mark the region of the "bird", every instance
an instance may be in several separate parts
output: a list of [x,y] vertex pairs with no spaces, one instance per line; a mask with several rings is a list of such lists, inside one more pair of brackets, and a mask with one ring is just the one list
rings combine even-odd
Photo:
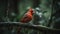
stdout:
[[25,23],[27,23],[31,21],[33,17],[34,12],[32,8],[29,8],[28,10],[24,15],[20,21],[20,22]]

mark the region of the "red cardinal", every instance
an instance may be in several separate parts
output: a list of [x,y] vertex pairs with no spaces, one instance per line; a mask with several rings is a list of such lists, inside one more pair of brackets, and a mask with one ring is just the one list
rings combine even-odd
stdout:
[[34,13],[33,12],[32,8],[31,7],[23,17],[21,20],[22,23],[27,23],[32,20],[32,17]]

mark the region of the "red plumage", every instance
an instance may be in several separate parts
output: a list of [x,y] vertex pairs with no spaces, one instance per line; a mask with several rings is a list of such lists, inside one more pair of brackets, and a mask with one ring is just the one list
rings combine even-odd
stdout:
[[23,17],[21,20],[22,23],[27,23],[32,20],[33,15],[33,11],[31,7]]

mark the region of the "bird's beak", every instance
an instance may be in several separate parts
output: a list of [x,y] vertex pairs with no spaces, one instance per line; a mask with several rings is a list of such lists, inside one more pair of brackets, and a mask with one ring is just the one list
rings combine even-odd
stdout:
[[35,10],[33,8],[32,11],[33,9],[33,14],[35,14]]
[[35,11],[33,11],[33,14],[35,14]]

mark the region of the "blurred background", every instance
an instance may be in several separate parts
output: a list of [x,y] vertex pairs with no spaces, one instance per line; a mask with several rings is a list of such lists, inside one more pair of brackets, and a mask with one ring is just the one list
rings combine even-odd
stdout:
[[[21,17],[22,18],[29,8],[30,7],[32,7],[35,11],[35,15],[34,13],[32,21],[28,22],[31,24],[35,25],[39,25],[46,26],[51,28],[55,28],[59,29],[60,28],[59,25],[60,27],[59,23],[60,19],[60,14],[59,16],[60,12],[60,1],[58,0],[0,0],[0,22],[16,22],[14,23],[20,22]],[[21,28],[16,27],[18,26],[12,26],[14,27],[8,26],[10,27],[3,27],[0,29],[1,31],[0,32],[3,34],[39,34],[44,34],[44,33],[37,30],[25,28],[19,27]],[[19,31],[18,33],[17,32],[18,28],[19,29]],[[20,28],[22,29],[20,31]],[[5,33],[2,33],[3,32]]]

